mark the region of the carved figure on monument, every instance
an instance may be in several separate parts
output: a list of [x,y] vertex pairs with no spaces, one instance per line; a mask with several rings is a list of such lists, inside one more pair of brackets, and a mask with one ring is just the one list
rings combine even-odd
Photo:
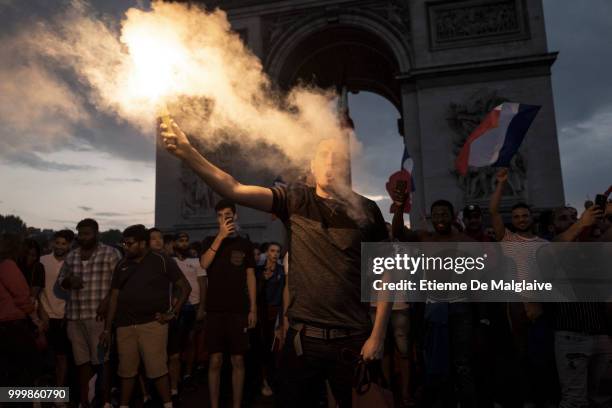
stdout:
[[[452,163],[456,159],[467,138],[493,108],[508,100],[498,95],[496,91],[482,89],[473,94],[464,104],[451,103],[447,120],[454,133],[452,140],[453,146],[453,152]],[[464,192],[466,201],[475,201],[487,198],[495,190],[495,169],[489,166],[480,168],[469,167],[467,175],[463,176],[457,173],[453,166],[451,171],[457,178],[457,183]],[[522,197],[526,190],[526,164],[520,152],[517,152],[510,164],[507,197]]]
[[180,180],[183,192],[181,206],[181,214],[183,218],[205,217],[214,215],[214,206],[218,196],[188,167],[182,164],[181,169],[181,175]]

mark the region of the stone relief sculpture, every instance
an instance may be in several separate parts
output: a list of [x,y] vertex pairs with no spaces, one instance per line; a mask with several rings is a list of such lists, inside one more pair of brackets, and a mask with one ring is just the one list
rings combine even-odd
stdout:
[[[215,203],[221,198],[207,185],[186,165],[182,164],[180,181],[182,186],[181,214],[184,219],[196,218],[206,218],[215,216],[214,208]],[[231,154],[229,146],[222,143],[211,151],[206,151],[206,157],[221,168],[233,174]],[[196,148],[203,152],[206,150],[198,141],[193,141]]]
[[[464,192],[466,201],[476,201],[488,198],[495,188],[495,177],[496,169],[490,166],[478,168],[470,167],[465,176],[459,174],[454,168],[454,162],[469,135],[481,122],[486,115],[496,106],[508,100],[498,95],[496,91],[491,91],[484,89],[475,93],[464,104],[450,103],[447,120],[454,132],[453,143],[452,172],[457,178],[458,184]],[[526,164],[524,158],[519,151],[513,158],[510,164],[510,173],[508,183],[509,188],[505,195],[509,197],[522,197],[526,190]]]

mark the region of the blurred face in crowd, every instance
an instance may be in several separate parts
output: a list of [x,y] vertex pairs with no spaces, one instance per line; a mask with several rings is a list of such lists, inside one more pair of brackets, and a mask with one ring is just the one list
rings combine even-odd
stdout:
[[123,240],[123,247],[125,251],[125,256],[130,259],[139,258],[145,254],[146,250],[146,241],[139,241],[133,237],[125,237]]
[[182,235],[178,237],[179,238],[175,241],[175,245],[174,248],[176,252],[185,257],[189,256],[189,237],[185,235]]
[[217,211],[217,220],[219,225],[222,225],[228,220],[236,221],[237,217],[237,216],[231,208],[224,208]]
[[163,236],[161,232],[159,231],[154,231],[150,233],[149,243],[149,247],[153,250],[158,251],[162,251],[164,248]]
[[572,207],[566,207],[569,212],[573,222],[577,222],[578,218],[578,212],[576,208]]
[[485,229],[485,233],[492,241],[496,241],[496,238],[494,229],[491,227],[489,227]]
[[260,249],[258,248],[254,248],[254,255],[256,262],[259,260],[261,253]]
[[274,244],[270,244],[266,253],[267,255],[267,259],[271,262],[276,263],[278,260],[280,256],[281,249],[278,245]]
[[432,208],[431,217],[433,227],[435,231],[439,234],[443,235],[447,235],[451,233],[452,229],[453,215],[449,207],[445,206],[436,206]]
[[348,172],[347,174],[349,160],[346,148],[341,141],[334,139],[326,139],[321,141],[317,147],[314,158],[311,162],[311,171],[319,188],[326,192],[337,192],[348,187]]
[[25,258],[26,264],[29,267],[33,266],[38,260],[38,253],[36,249],[34,248],[26,248]]
[[80,247],[84,249],[92,249],[97,244],[98,236],[98,232],[94,228],[85,226],[86,227],[81,227],[78,231],[77,240]]
[[483,223],[482,214],[478,212],[471,212],[465,220],[466,229],[470,231],[479,231],[483,228]]
[[174,240],[170,240],[166,242],[164,242],[163,247],[164,247],[164,251],[167,255],[171,255],[174,254],[174,250],[176,243],[176,241]]
[[576,218],[572,213],[571,209],[566,207],[566,208],[557,209],[554,213],[554,217],[553,221],[554,231],[557,235],[558,234],[562,233],[568,229],[576,222]]
[[53,250],[54,256],[58,258],[62,258],[64,256],[69,252],[70,248],[70,242],[64,238],[62,237],[58,237],[54,239],[53,246]]
[[527,232],[531,230],[532,226],[532,219],[530,210],[526,208],[517,208],[512,211],[511,216],[512,224],[517,232]]

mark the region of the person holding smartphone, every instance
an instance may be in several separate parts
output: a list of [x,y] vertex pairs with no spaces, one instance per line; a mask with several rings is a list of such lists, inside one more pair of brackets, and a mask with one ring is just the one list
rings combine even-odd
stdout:
[[236,224],[237,215],[235,204],[228,200],[220,200],[215,207],[219,229],[217,236],[205,238],[203,247],[206,249],[201,258],[201,266],[207,270],[208,284],[206,299],[206,319],[205,326],[207,349],[209,356],[209,383],[211,407],[215,408],[219,406],[220,373],[223,361],[223,353],[228,352],[231,358],[232,368],[233,406],[237,408],[241,407],[245,372],[244,363],[244,355],[249,347],[247,330],[255,327],[257,320],[255,262],[252,242],[236,233]]
[[[379,302],[374,324],[370,319],[368,302],[361,302],[361,243],[384,241],[388,236],[383,217],[376,203],[352,191],[347,170],[350,166],[345,142],[339,138],[321,138],[313,153],[310,169],[314,180],[314,186],[298,183],[281,186],[267,187],[243,184],[211,163],[194,148],[176,123],[171,122],[172,129],[161,123],[159,129],[165,149],[185,162],[208,186],[222,196],[247,207],[275,214],[284,224],[288,231],[291,277],[288,283],[290,302],[286,311],[288,328],[281,359],[280,393],[276,393],[279,406],[302,407],[315,407],[317,394],[312,385],[323,379],[328,380],[340,408],[351,407],[352,382],[357,362],[348,362],[341,359],[342,351],[347,350],[361,356],[366,361],[380,359],[382,355],[387,323],[391,309],[391,303]],[[204,256],[211,258],[218,247],[212,246]]]

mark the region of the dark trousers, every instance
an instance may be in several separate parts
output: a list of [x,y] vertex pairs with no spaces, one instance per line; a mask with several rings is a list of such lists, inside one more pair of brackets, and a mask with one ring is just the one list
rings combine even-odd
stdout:
[[294,345],[294,339],[297,334],[296,330],[289,328],[283,351],[282,350],[281,365],[277,378],[277,407],[299,407],[310,408],[318,406],[322,395],[326,395],[324,381],[328,380],[333,394],[340,408],[351,407],[352,391],[352,384],[355,368],[358,361],[361,349],[368,337],[366,334],[330,340],[319,339],[301,336],[303,354],[298,357]]
[[31,325],[27,319],[0,322],[0,384],[3,386],[33,386],[36,378],[40,374],[41,364],[39,360],[39,353],[36,347],[35,340]]
[[435,303],[427,305],[425,319],[426,328],[424,344],[426,371],[427,369],[426,390],[426,405],[434,407],[456,406],[456,401],[460,403],[462,408],[475,407],[477,398],[473,363],[474,359],[473,351],[474,331],[472,305],[465,303]]

